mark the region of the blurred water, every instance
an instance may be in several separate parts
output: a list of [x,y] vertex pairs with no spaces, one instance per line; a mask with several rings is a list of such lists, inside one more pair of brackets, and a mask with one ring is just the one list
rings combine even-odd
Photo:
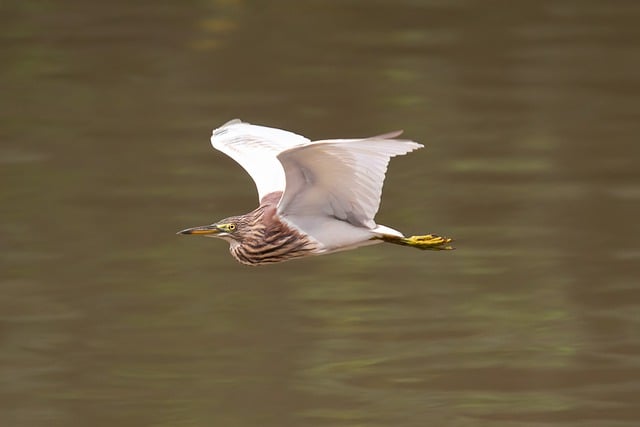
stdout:
[[[636,426],[640,420],[639,226],[640,196],[638,93],[640,7],[635,2],[559,1],[522,2],[366,1],[255,2],[222,0],[160,3],[8,1],[0,9],[0,216],[0,424],[10,426],[286,426]],[[223,242],[173,235],[177,230],[253,209],[256,203],[253,183],[234,162],[209,147],[210,130],[233,117],[295,131],[312,138],[369,136],[400,128],[428,148],[391,162],[378,221],[409,233],[435,232],[456,237],[458,251],[435,253],[385,245],[257,269],[236,265]]]

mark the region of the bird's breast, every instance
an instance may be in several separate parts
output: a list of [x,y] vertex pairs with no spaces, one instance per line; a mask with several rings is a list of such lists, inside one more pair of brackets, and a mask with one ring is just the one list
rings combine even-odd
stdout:
[[230,251],[233,257],[241,263],[248,265],[257,265],[281,262],[293,259],[312,255],[318,252],[319,248],[318,243],[299,231],[289,226],[280,220],[272,222],[269,226],[257,227],[251,234],[238,244],[230,246]]

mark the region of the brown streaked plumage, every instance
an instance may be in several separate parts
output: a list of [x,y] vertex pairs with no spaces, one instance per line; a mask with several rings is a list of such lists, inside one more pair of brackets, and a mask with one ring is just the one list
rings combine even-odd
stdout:
[[[273,192],[263,198],[259,207],[253,211],[241,217],[231,218],[231,220],[237,219],[237,229],[232,238],[230,252],[235,259],[241,263],[248,265],[255,265],[279,262],[310,255],[319,249],[318,243],[309,238],[276,217],[276,208],[282,194],[281,192]],[[225,223],[230,220],[224,220],[219,222]]]

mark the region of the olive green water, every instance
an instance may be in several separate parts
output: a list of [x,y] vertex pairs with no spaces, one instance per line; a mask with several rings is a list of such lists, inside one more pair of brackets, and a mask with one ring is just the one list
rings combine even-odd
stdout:
[[[0,8],[0,426],[499,426],[637,426],[640,422],[640,194],[639,39],[640,7],[637,2],[565,1],[512,2],[422,1],[259,1],[111,2],[8,0]],[[455,236],[458,250],[438,253],[386,245],[255,269],[234,263],[223,241],[174,235],[178,230],[254,209],[257,200],[252,182],[235,163],[208,145],[211,129],[232,118],[289,129],[313,138],[368,136],[398,129],[428,147],[391,162],[378,221],[412,234],[432,232]]]

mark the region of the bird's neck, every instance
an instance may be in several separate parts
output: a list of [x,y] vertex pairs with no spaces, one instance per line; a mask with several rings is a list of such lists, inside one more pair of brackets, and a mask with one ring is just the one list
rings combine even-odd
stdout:
[[230,251],[233,257],[241,263],[249,265],[257,265],[280,262],[309,255],[318,251],[317,243],[299,231],[289,226],[278,217],[277,213],[268,206],[260,206],[259,208],[247,215],[252,216],[256,219],[251,225],[247,226],[248,231],[242,240],[231,244]]

